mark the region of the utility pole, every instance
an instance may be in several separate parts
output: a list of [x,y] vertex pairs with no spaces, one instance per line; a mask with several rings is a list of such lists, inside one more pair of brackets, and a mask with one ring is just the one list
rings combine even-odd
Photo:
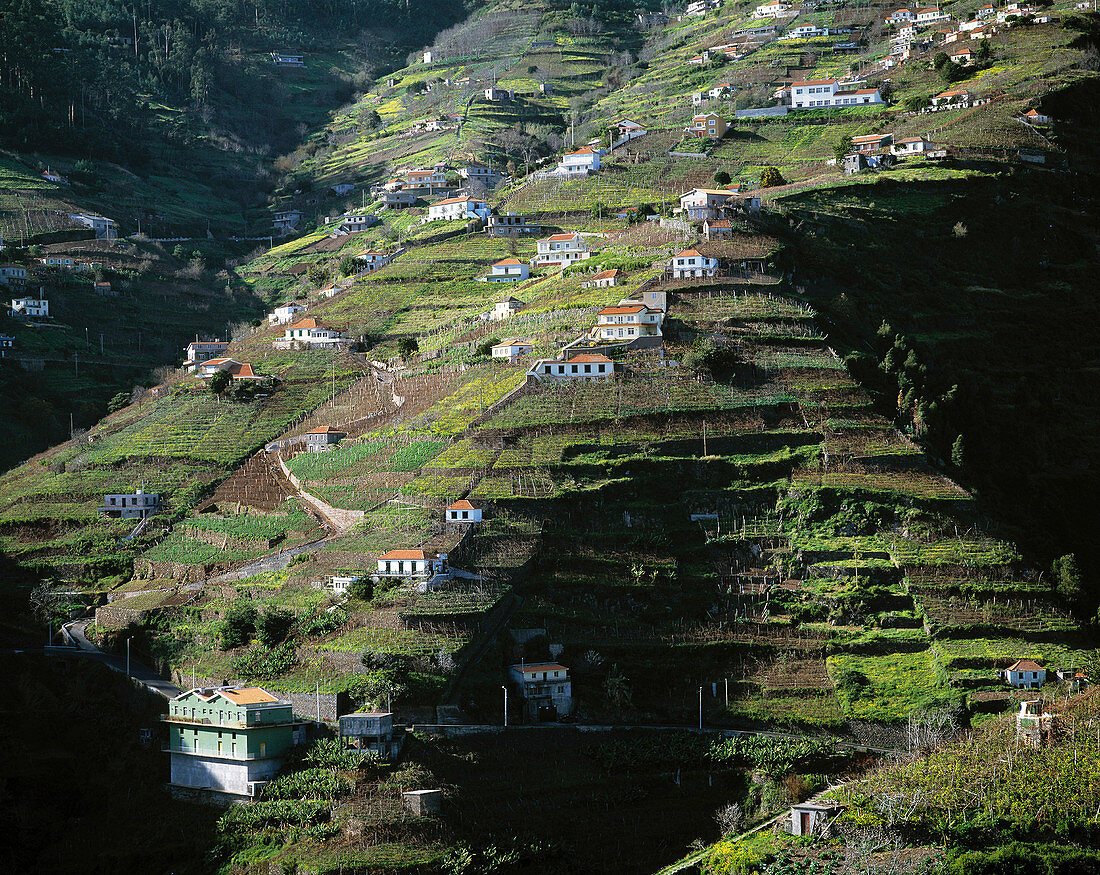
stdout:
[[698,690],[699,702],[699,719],[698,728],[701,730],[703,727],[703,688],[701,685]]
[[503,724],[506,729],[508,725],[508,694],[507,687],[502,685],[502,689],[504,693],[504,717]]
[[706,439],[706,420],[704,419],[702,424],[703,428],[703,454],[704,458],[707,454]]
[[127,639],[126,666],[126,673],[129,678],[131,671],[131,660],[130,656],[131,644],[131,639],[129,636]]
[[319,724],[320,720],[320,701],[319,684],[319,680],[316,683],[316,720]]
[[728,685],[728,677],[724,679],[725,691],[725,706],[727,710],[729,706]]

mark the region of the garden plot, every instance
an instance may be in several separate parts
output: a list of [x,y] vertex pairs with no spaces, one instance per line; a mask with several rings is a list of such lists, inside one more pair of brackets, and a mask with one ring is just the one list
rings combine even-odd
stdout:
[[969,536],[927,541],[922,541],[894,536],[890,538],[889,551],[894,561],[899,565],[907,567],[948,564],[971,567],[1006,566],[1016,564],[1021,559],[1013,545],[982,535]]
[[993,598],[986,600],[922,593],[915,598],[927,619],[931,634],[980,627],[995,627],[1015,633],[1021,638],[1058,632],[1070,632],[1077,627],[1065,609],[1050,598]]
[[873,470],[852,464],[838,469],[799,472],[794,475],[795,482],[821,488],[859,490],[871,492],[891,493],[923,499],[956,503],[972,501],[971,496],[964,490],[945,478],[931,471],[906,469],[889,471]]

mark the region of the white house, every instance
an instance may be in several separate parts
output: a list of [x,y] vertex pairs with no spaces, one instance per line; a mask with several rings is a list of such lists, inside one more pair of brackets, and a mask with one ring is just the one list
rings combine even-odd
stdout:
[[872,134],[853,137],[851,139],[851,143],[854,150],[858,152],[868,153],[889,146],[892,140],[892,134]]
[[537,255],[530,261],[531,266],[556,265],[566,266],[577,261],[592,257],[587,245],[581,234],[574,232],[553,235],[537,242]]
[[48,181],[59,184],[65,182],[64,178],[59,174],[49,169],[41,173],[42,178]]
[[916,19],[917,23],[928,24],[939,21],[948,20],[951,16],[937,8],[928,8],[917,11]]
[[410,550],[400,549],[386,552],[377,558],[377,572],[378,576],[397,577],[429,577],[446,571],[447,554],[427,552],[421,549]]
[[618,269],[612,269],[601,271],[582,282],[582,288],[603,288],[616,286],[619,273]]
[[186,357],[183,364],[184,368],[190,371],[194,369],[198,364],[219,356],[227,350],[229,342],[215,341],[195,341],[188,345],[185,352]]
[[738,193],[736,189],[704,189],[700,188],[692,190],[680,196],[681,210],[687,213],[688,217],[693,220],[713,219],[718,217],[720,211],[727,205],[728,201]]
[[484,99],[491,102],[497,102],[514,100],[514,90],[499,89],[494,86],[484,90]]
[[387,191],[382,194],[382,209],[399,209],[408,208],[414,206],[419,198],[417,191],[402,190],[398,191]]
[[704,256],[695,249],[685,249],[669,261],[669,269],[674,279],[714,276],[718,268],[718,260]]
[[445,175],[443,171],[438,169],[431,170],[412,170],[403,175],[406,186],[435,188],[445,186]]
[[204,379],[209,378],[220,371],[227,372],[235,380],[260,380],[264,378],[256,373],[250,363],[243,363],[231,358],[221,357],[202,362],[195,369],[200,377]]
[[771,18],[782,17],[788,14],[791,7],[789,4],[781,2],[775,2],[773,3],[768,3],[757,6],[752,15],[753,19]]
[[492,264],[490,276],[478,277],[479,281],[496,282],[514,282],[529,279],[529,265],[513,257]]
[[302,211],[294,210],[283,210],[274,212],[272,223],[275,230],[285,233],[295,230],[302,218]]
[[618,131],[619,136],[616,145],[627,142],[636,138],[644,136],[649,132],[646,128],[633,120],[624,118],[612,124],[610,128]]
[[497,345],[491,346],[491,358],[514,360],[529,353],[533,349],[533,345],[529,341],[516,337],[503,338]]
[[355,261],[359,263],[362,267],[361,272],[368,272],[376,270],[392,261],[392,256],[375,250],[363,250],[355,256]]
[[828,30],[814,25],[804,25],[792,29],[785,34],[781,41],[815,38],[828,35]]
[[1046,125],[1050,124],[1052,120],[1050,116],[1039,113],[1036,109],[1032,109],[1023,115],[1023,120],[1027,123],[1033,125]]
[[685,14],[690,17],[704,17],[707,11],[713,9],[717,9],[721,7],[721,0],[694,0],[687,5],[685,10]]
[[923,153],[933,148],[933,143],[922,137],[910,137],[897,140],[891,146],[891,151],[894,155],[901,156],[906,156]]
[[893,23],[904,23],[912,21],[915,17],[913,12],[908,9],[899,9],[890,14],[889,21]]
[[435,59],[434,52],[431,50],[425,50],[422,56],[424,64],[432,64]]
[[953,50],[947,53],[952,62],[959,64],[963,64],[968,63],[974,60],[975,54],[974,50],[968,45],[966,45]]
[[511,666],[509,672],[510,680],[524,701],[525,718],[536,721],[542,718],[553,719],[568,715],[572,709],[571,684],[567,668],[557,663],[540,663],[528,665],[524,664]]
[[483,510],[464,498],[453,503],[446,508],[446,521],[450,523],[469,524],[481,522],[483,518]]
[[332,428],[328,426],[321,426],[303,434],[301,438],[305,451],[311,453],[326,452],[346,437],[347,433]]
[[468,165],[463,167],[459,168],[458,172],[461,177],[470,181],[476,181],[482,183],[487,188],[491,188],[500,178],[500,173],[488,167],[477,165]]
[[791,88],[791,105],[793,109],[874,104],[879,104],[884,102],[878,89],[864,89],[842,90],[839,80],[828,79],[826,80],[810,80],[793,82]]
[[282,346],[292,348],[298,346],[326,348],[340,347],[345,340],[339,331],[327,327],[318,322],[314,317],[307,317],[286,328]]
[[[987,4],[978,9],[975,14],[979,18],[986,18],[996,16],[996,8],[992,5]],[[1089,4],[1086,4],[1086,9],[1087,7]]]
[[492,215],[488,216],[486,232],[490,236],[516,236],[521,234],[536,233],[541,233],[541,226],[529,224],[525,216],[514,213],[507,213],[502,215]]
[[1012,686],[1020,688],[1038,688],[1045,682],[1047,671],[1041,666],[1032,660],[1024,659],[1014,663],[1002,672],[1003,679]]
[[600,167],[600,150],[584,147],[573,152],[564,155],[557,168],[558,173],[568,175],[586,174],[598,171]]
[[580,354],[568,359],[546,359],[537,361],[528,372],[528,375],[540,381],[549,380],[574,380],[589,381],[611,379],[614,373],[613,361],[602,354]]
[[355,183],[338,183],[330,186],[330,190],[340,197],[348,194],[355,190]]
[[714,101],[723,97],[728,97],[737,88],[731,83],[721,83],[709,89],[707,93],[708,97]]
[[505,294],[500,302],[496,303],[488,315],[488,321],[492,322],[505,320],[516,314],[525,306],[525,302],[509,296]]
[[49,317],[49,303],[47,299],[29,298],[17,298],[11,300],[11,307],[13,315],[17,316],[32,317]]
[[380,223],[380,220],[372,214],[359,213],[346,215],[341,218],[337,230],[336,234],[351,234],[366,230]]
[[123,519],[144,518],[158,512],[161,506],[160,495],[156,493],[145,493],[142,488],[133,493],[121,494],[105,494],[102,506],[98,509],[99,513],[109,517]]
[[727,219],[708,219],[704,221],[704,233],[707,239],[731,239],[733,232],[732,222]]
[[450,220],[463,220],[473,218],[483,218],[488,216],[489,212],[488,204],[484,201],[469,197],[455,197],[442,200],[430,205],[428,209],[428,214],[425,221]]
[[600,310],[597,317],[597,324],[591,333],[594,339],[610,341],[617,340],[630,340],[644,336],[661,336],[661,326],[664,315],[663,311],[649,307],[644,304],[621,304],[616,306],[606,307]]
[[968,107],[972,104],[972,99],[969,91],[964,88],[957,88],[942,92],[931,99],[933,108],[952,106]]
[[77,213],[69,215],[70,220],[94,230],[97,239],[117,239],[118,235],[116,222],[112,219],[94,214]]
[[299,313],[304,312],[305,308],[301,305],[293,302],[276,307],[268,316],[269,325],[274,325],[287,324],[294,320]]
[[39,260],[44,266],[62,269],[74,269],[75,265],[74,259],[70,257],[61,255],[48,255]]

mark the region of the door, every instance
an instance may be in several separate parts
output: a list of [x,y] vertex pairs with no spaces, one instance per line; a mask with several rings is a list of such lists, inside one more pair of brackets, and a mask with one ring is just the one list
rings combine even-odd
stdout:
[[799,835],[810,835],[812,831],[813,821],[813,813],[804,811],[799,813],[800,825]]

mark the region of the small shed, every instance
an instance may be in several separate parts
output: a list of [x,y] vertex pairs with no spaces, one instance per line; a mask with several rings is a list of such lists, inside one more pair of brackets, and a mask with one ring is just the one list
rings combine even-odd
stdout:
[[400,750],[400,740],[395,741],[392,712],[367,712],[342,715],[338,719],[341,746],[375,752],[384,759],[393,759]]
[[442,790],[417,790],[402,792],[402,799],[405,807],[418,816],[426,816],[438,814],[441,809]]
[[844,806],[838,803],[820,802],[806,802],[792,806],[788,828],[791,834],[797,836],[806,836],[823,833],[837,815],[843,810]]
[[305,433],[302,437],[306,452],[325,452],[345,437],[346,433],[339,431],[327,426],[323,426]]
[[448,506],[446,510],[446,518],[448,523],[467,524],[478,523],[482,521],[483,514],[482,509],[465,499],[461,499]]

